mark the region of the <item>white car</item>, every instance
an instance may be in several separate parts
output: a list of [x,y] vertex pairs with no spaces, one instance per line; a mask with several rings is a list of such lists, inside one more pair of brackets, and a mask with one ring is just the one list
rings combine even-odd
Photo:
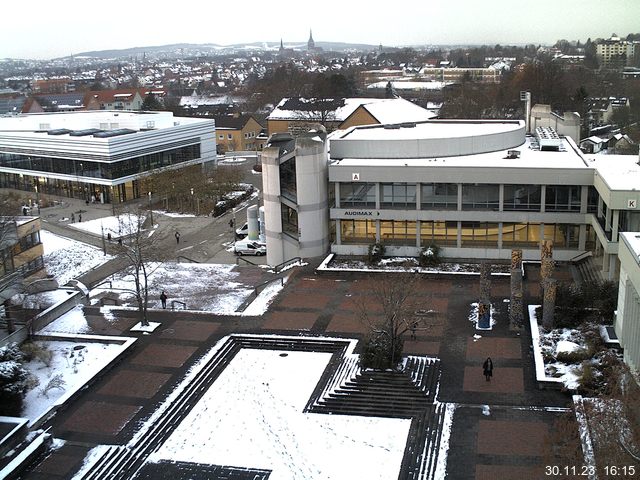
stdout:
[[248,223],[245,222],[242,226],[236,229],[236,234],[239,238],[243,238],[247,236],[248,234]]
[[256,241],[242,240],[240,241],[236,241],[234,245],[234,253],[237,255],[250,255],[261,256],[266,255],[266,246]]

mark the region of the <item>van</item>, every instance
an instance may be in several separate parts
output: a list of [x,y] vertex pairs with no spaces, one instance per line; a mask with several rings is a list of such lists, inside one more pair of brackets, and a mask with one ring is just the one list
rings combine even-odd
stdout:
[[237,255],[250,255],[261,256],[266,255],[266,246],[256,241],[246,240],[239,240],[234,243],[234,253]]

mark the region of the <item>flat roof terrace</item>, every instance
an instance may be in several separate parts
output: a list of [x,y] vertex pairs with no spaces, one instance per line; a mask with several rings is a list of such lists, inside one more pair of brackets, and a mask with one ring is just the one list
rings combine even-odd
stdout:
[[525,122],[518,120],[510,121],[437,120],[424,122],[387,125],[354,127],[341,134],[337,134],[331,137],[330,154],[332,159],[351,158],[392,158],[396,159],[423,158],[437,158],[479,154],[515,148],[523,144],[525,140]]

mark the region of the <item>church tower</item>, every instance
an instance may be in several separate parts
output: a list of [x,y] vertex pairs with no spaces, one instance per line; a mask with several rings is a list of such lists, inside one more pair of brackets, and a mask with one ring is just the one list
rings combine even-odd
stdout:
[[308,51],[314,51],[315,49],[315,43],[312,36],[312,31],[310,28],[310,36],[308,42]]

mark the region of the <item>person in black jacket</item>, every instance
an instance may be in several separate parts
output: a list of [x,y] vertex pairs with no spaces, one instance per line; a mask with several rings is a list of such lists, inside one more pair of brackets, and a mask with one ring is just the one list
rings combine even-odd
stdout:
[[490,381],[492,376],[493,366],[493,365],[492,361],[490,357],[487,357],[487,358],[483,364],[483,372],[485,376],[486,381]]

